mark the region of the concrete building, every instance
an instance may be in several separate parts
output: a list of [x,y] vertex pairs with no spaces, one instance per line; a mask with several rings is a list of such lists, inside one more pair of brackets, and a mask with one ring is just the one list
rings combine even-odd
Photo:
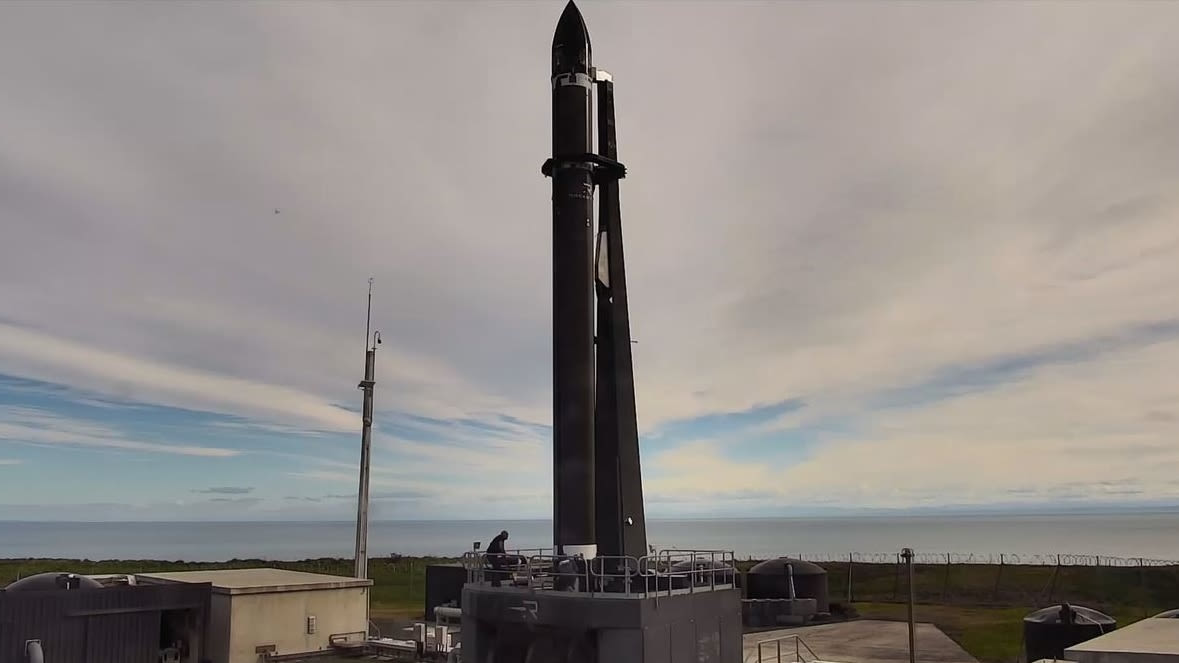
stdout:
[[1065,649],[1065,658],[1076,663],[1179,663],[1179,618],[1156,617],[1141,620],[1087,641]]
[[278,655],[315,652],[329,649],[338,642],[363,640],[367,634],[367,615],[371,580],[268,568],[137,574],[139,584],[210,583],[212,590],[208,635],[206,650],[211,663],[257,663],[260,654],[269,653]]

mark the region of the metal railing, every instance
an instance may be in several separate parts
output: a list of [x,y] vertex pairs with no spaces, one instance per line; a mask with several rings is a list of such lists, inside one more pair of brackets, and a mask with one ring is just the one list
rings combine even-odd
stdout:
[[[793,662],[802,663],[808,663],[802,656],[803,649],[810,655],[810,662],[818,661],[819,657],[797,634],[790,634],[783,636],[757,642],[757,663],[767,663],[771,661],[775,663],[782,663],[783,643],[793,640],[794,657]],[[773,652],[773,658],[763,656],[764,648],[769,644]],[[745,663],[751,663],[752,655],[745,657]],[[786,650],[789,655],[789,643]],[[789,659],[786,663],[792,663]]]
[[555,555],[550,551],[509,551],[502,554],[473,551],[463,554],[462,563],[467,572],[467,583],[479,584],[496,581],[533,590],[574,591],[603,596],[649,597],[727,589],[734,586],[737,572],[733,551],[709,550],[665,549],[640,558],[629,556],[599,556],[587,561],[581,558]]

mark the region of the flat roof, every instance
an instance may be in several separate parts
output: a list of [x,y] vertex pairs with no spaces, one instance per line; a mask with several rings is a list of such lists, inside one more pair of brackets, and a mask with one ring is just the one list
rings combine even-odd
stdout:
[[1170,655],[1179,657],[1179,619],[1171,618],[1147,618],[1120,628],[1082,643],[1070,647],[1065,650],[1066,657],[1071,658],[1078,654],[1093,653],[1148,654]]
[[233,595],[367,587],[373,584],[373,580],[271,568],[208,570],[136,574],[136,578],[144,582],[169,583],[210,583],[214,593]]

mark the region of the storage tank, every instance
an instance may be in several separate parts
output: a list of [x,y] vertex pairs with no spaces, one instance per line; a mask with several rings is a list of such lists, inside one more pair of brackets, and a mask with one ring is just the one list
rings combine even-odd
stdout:
[[1179,609],[1171,609],[1173,610],[1168,610],[1158,614],[1159,615],[1155,615],[1155,618],[1174,618],[1179,619]]
[[1097,637],[1116,628],[1116,620],[1112,617],[1091,608],[1064,603],[1037,610],[1024,617],[1024,634],[1026,661],[1036,661],[1042,659],[1064,659],[1064,649]]
[[96,580],[84,576],[66,572],[47,572],[26,577],[9,584],[4,590],[9,592],[30,591],[91,589],[102,589],[102,584]]
[[791,575],[793,580],[795,598],[813,598],[816,602],[817,613],[830,613],[827,571],[816,564],[792,558],[781,557],[774,559],[766,560],[752,567],[747,574],[747,598],[752,599],[774,599],[791,598],[790,589]]
[[687,559],[674,563],[671,568],[672,575],[672,588],[677,589],[686,588],[690,586],[701,587],[707,587],[717,585],[734,584],[739,574],[735,568],[723,562],[702,558]]

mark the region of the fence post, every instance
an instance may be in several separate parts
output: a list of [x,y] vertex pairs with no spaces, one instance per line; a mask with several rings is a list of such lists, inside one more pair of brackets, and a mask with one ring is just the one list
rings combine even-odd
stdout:
[[896,555],[896,562],[894,576],[894,583],[892,595],[892,600],[895,601],[898,599],[899,583],[901,572],[901,556],[898,552]]
[[911,548],[904,548],[901,554],[905,559],[908,571],[908,625],[909,647],[909,655],[910,663],[916,663],[915,636],[915,617],[914,613],[915,605],[915,596],[913,566],[913,560],[914,554]]
[[950,573],[951,560],[950,553],[946,553],[945,556],[946,560],[946,564],[943,579],[943,587],[941,600],[945,604],[947,596]]
[[1000,562],[994,586],[993,591],[992,600],[993,604],[998,602],[998,597],[1005,559],[1004,555],[1000,553]]
[[1059,553],[1056,556],[1056,564],[1050,582],[1047,599],[1048,604],[1052,602],[1056,584],[1061,565],[1061,559]]
[[847,582],[847,602],[849,606],[853,603],[853,557],[854,553],[849,553],[848,557]]
[[1138,558],[1139,566],[1140,601],[1142,604],[1142,609],[1144,618],[1149,616],[1149,607],[1148,609],[1149,598],[1146,587],[1145,576],[1144,562],[1143,558]]

